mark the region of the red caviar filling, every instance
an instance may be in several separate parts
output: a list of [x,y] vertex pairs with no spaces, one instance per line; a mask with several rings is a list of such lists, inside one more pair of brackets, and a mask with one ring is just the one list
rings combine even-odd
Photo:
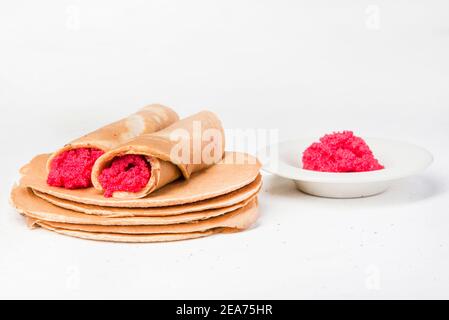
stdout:
[[136,155],[123,155],[115,158],[109,167],[104,169],[99,176],[99,181],[105,191],[104,196],[107,197],[112,197],[114,192],[120,191],[123,192],[139,192],[146,186],[151,176],[150,165],[144,156]]
[[58,187],[62,187],[68,189],[74,189],[87,188],[92,186],[91,177],[92,168],[97,159],[105,153],[101,150],[92,148],[79,148],[65,151],[55,157],[50,166],[50,171],[46,182],[51,186]]
[[369,147],[363,139],[354,135],[352,131],[344,131],[326,135],[320,138],[320,142],[314,143],[304,151],[302,159],[303,168],[309,170],[325,172],[364,172],[385,169],[374,156]]

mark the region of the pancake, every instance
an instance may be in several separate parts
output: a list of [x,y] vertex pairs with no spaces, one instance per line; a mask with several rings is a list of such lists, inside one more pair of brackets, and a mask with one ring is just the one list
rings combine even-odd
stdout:
[[28,164],[21,169],[22,178],[19,185],[29,187],[40,192],[54,196],[58,198],[81,203],[107,207],[148,208],[172,206],[185,204],[189,204],[213,198],[230,193],[250,184],[258,178],[261,165],[257,159],[249,154],[233,152],[226,152],[224,159],[217,164],[200,172],[194,173],[189,180],[178,180],[151,194],[145,198],[137,199],[126,199],[106,198],[94,188],[71,190],[49,186],[46,182],[46,172],[45,168],[49,155],[46,154],[37,156]]
[[24,213],[29,219],[32,227],[35,223],[40,226],[44,225],[51,228],[94,233],[108,233],[131,234],[164,234],[181,233],[204,232],[208,230],[220,228],[227,228],[237,230],[247,229],[257,220],[258,214],[258,209],[257,200],[254,199],[244,207],[236,210],[229,213],[203,220],[186,223],[182,223],[166,225],[135,225],[131,226],[123,225],[118,226],[114,225],[78,224],[55,222],[32,218],[26,212]]
[[162,233],[140,234],[97,232],[91,232],[67,229],[63,228],[64,225],[59,225],[60,227],[50,225],[44,221],[39,221],[31,218],[27,218],[27,223],[30,227],[34,227],[38,226],[57,233],[69,236],[90,240],[114,242],[137,243],[165,242],[185,240],[205,237],[220,233],[228,233],[240,231],[248,228],[257,220],[257,201],[256,204],[256,214],[254,214],[254,209],[251,210],[253,213],[231,225],[233,227],[220,227],[198,232],[176,233]]
[[260,191],[262,184],[262,178],[259,174],[255,181],[244,187],[228,194],[202,201],[181,205],[164,207],[144,208],[125,208],[103,207],[92,205],[84,204],[58,198],[48,194],[42,193],[36,190],[32,190],[36,196],[59,207],[74,211],[91,215],[100,215],[106,217],[136,217],[167,216],[178,215],[203,211],[222,208],[235,206],[253,197]]
[[19,186],[15,186],[12,191],[11,196],[11,203],[20,213],[25,214],[33,219],[54,222],[74,224],[113,225],[119,226],[148,225],[165,225],[197,221],[219,216],[247,206],[257,195],[253,195],[252,197],[234,205],[222,208],[168,216],[120,217],[108,217],[81,213],[59,207],[52,204],[36,196],[31,189]]
[[87,240],[91,240],[113,242],[136,243],[170,242],[200,238],[212,235],[224,231],[220,229],[216,230],[209,230],[205,232],[201,232],[178,234],[150,234],[146,235],[126,234],[118,234],[110,233],[112,234],[102,233],[93,233],[78,231],[67,230],[63,229],[53,228],[42,223],[41,227],[48,230],[53,231],[60,234],[83,239]]

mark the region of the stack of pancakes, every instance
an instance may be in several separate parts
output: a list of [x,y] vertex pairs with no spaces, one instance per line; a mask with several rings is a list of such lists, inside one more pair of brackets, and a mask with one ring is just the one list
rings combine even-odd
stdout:
[[87,239],[120,242],[155,242],[183,240],[203,237],[219,233],[234,232],[247,229],[254,224],[258,216],[258,204],[257,195],[261,188],[260,164],[257,159],[247,154],[226,152],[220,162],[192,174],[189,179],[179,178],[142,198],[107,198],[95,188],[79,189],[73,190],[49,186],[47,182],[47,162],[51,155],[47,154],[39,155],[21,169],[21,180],[13,189],[11,195],[11,203],[26,219],[29,227],[40,227],[62,234]]

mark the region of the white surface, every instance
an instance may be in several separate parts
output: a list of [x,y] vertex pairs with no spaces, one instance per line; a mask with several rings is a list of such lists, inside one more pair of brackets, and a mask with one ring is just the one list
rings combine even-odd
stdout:
[[369,138],[364,139],[379,161],[385,169],[366,172],[344,173],[322,172],[302,169],[302,154],[311,144],[317,142],[320,138],[300,138],[270,145],[263,153],[267,155],[267,159],[261,158],[264,164],[264,169],[268,172],[281,177],[293,180],[298,189],[310,195],[332,198],[358,198],[380,194],[388,189],[395,181],[418,174],[428,168],[433,161],[433,156],[424,148],[407,143],[387,139]]
[[[0,297],[69,298],[429,298],[449,298],[448,134],[449,126],[449,3],[445,1],[299,1],[111,1],[3,1],[0,5],[0,142],[2,146],[1,162],[0,261]],[[280,139],[319,135],[334,130],[351,129],[361,136],[377,136],[407,141],[426,147],[435,157],[435,162],[425,173],[400,183],[379,197],[354,200],[336,200],[315,198],[298,193],[290,181],[267,176],[260,199],[262,215],[257,227],[247,232],[192,241],[151,245],[131,245],[90,242],[61,236],[41,230],[30,231],[7,203],[8,193],[20,166],[37,153],[50,151],[85,132],[125,115],[150,102],[158,102],[174,106],[183,116],[208,107],[219,114],[228,128],[279,128]]]

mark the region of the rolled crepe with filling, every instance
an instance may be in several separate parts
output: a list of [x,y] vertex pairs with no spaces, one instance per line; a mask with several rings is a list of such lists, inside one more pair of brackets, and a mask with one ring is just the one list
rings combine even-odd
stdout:
[[142,135],[131,141],[102,155],[96,162],[92,170],[92,182],[94,187],[108,197],[127,199],[136,199],[144,197],[181,177],[189,179],[192,174],[207,168],[221,161],[224,155],[225,137],[221,122],[216,115],[208,111],[203,111],[192,116],[179,121],[164,129],[154,133]]
[[93,165],[98,158],[106,152],[114,148],[143,134],[155,132],[164,129],[179,120],[178,114],[168,107],[156,104],[145,107],[133,114],[116,122],[112,123],[71,142],[51,155],[47,162],[47,183],[52,186],[70,189],[86,188],[92,186],[91,181],[91,173]]

